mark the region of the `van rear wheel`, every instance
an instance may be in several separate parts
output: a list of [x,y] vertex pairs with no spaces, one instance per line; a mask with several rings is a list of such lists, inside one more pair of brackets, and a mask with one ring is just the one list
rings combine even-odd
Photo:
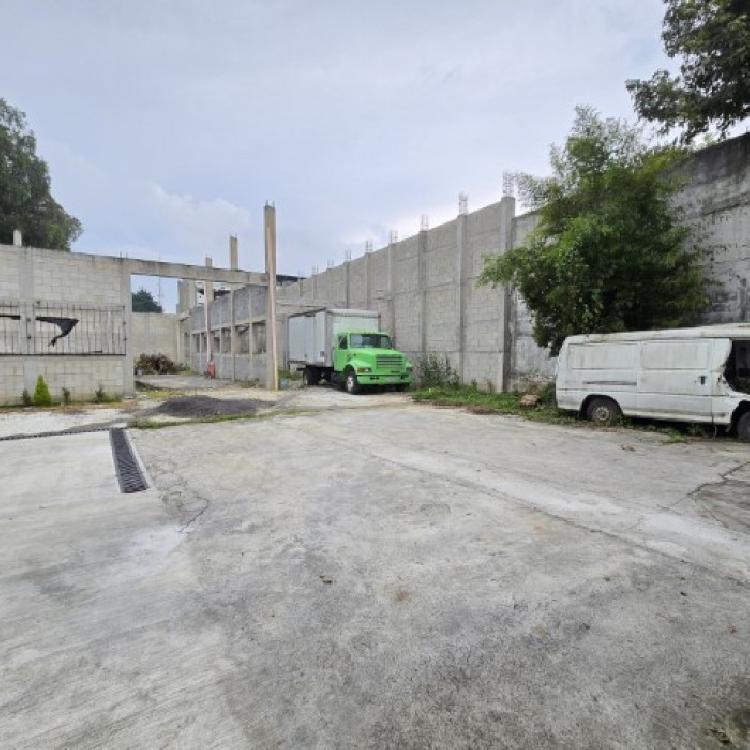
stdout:
[[737,433],[738,439],[744,442],[750,442],[750,410],[741,415],[737,423]]
[[620,420],[622,416],[621,410],[616,402],[612,399],[604,397],[596,397],[591,400],[587,406],[586,413],[588,420],[597,425],[608,426],[613,424]]

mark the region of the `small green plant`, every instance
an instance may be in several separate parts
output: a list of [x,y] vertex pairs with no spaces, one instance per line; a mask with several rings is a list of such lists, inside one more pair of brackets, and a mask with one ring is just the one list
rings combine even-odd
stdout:
[[101,384],[100,384],[95,394],[94,399],[95,403],[109,403],[116,400],[106,392]]
[[33,400],[33,405],[39,407],[50,406],[52,402],[48,386],[42,375],[39,375],[37,379]]
[[27,407],[32,406],[33,401],[27,389],[24,389],[22,393],[22,401],[23,405]]
[[62,397],[64,406],[70,405],[71,401],[71,393],[69,389],[63,386],[62,391]]
[[421,359],[418,366],[418,380],[421,387],[458,387],[458,374],[453,368],[447,356],[441,356],[435,353],[427,353]]

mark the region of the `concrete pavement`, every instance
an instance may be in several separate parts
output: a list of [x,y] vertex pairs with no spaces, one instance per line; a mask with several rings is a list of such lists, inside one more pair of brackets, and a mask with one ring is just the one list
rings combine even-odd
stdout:
[[581,430],[412,405],[387,395],[358,401],[362,408],[131,433],[156,488],[136,495],[119,495],[107,458],[106,435],[100,433],[0,443],[5,488],[0,505],[1,552],[0,745],[11,747],[711,747],[744,746],[750,719],[750,543],[746,514],[750,484],[748,447],[728,441],[668,445],[660,436],[621,430]]

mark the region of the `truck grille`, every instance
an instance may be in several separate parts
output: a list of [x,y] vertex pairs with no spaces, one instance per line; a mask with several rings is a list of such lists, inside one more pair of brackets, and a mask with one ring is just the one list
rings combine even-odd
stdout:
[[402,357],[398,355],[376,355],[376,366],[379,368],[396,369],[400,369],[402,365]]

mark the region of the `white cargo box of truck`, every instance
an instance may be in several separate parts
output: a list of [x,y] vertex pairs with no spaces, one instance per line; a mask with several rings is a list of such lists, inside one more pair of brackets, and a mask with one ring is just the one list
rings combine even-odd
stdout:
[[333,367],[332,351],[337,334],[343,331],[378,332],[380,320],[378,312],[369,310],[334,308],[324,308],[288,316],[288,361],[290,367],[302,365],[329,368]]

